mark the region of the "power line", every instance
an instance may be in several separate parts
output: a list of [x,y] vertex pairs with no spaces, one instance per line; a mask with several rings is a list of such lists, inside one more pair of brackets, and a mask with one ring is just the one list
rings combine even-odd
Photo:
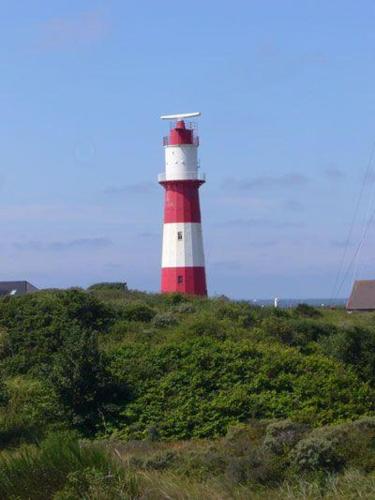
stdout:
[[[341,289],[342,285],[337,289],[340,277],[343,271],[344,265],[353,231],[362,199],[366,184],[369,177],[374,156],[375,152],[375,142],[374,140],[371,150],[369,158],[359,193],[348,233],[343,252],[339,268],[336,277],[332,291],[332,299],[337,297]],[[348,272],[351,264],[350,264],[345,274],[345,279]],[[359,247],[358,251],[361,249]]]
[[[369,192],[369,197],[367,209],[365,219],[364,217],[364,222],[361,241],[362,243],[360,249],[361,250],[365,241],[366,235],[371,224],[370,219],[371,219],[371,215],[374,210],[375,190],[375,185],[374,182],[372,188]],[[360,264],[359,259],[360,252],[359,251],[354,261],[353,268],[353,276],[352,281],[355,280],[358,274],[358,269]]]
[[375,210],[374,210],[371,215],[364,229],[364,231],[362,237],[352,258],[348,266],[345,274],[337,293],[339,293],[342,287],[345,282],[351,267],[355,261],[362,247],[369,229],[374,220],[375,216]]

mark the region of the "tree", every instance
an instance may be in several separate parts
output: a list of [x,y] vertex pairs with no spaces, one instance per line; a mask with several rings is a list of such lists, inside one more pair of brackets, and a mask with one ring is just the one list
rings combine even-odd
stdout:
[[116,385],[106,369],[103,354],[98,350],[97,334],[89,330],[85,330],[76,326],[71,329],[69,334],[65,336],[63,346],[54,356],[52,369],[49,379],[65,411],[66,416],[72,426],[87,434],[91,434],[106,422],[106,418],[111,419],[117,412],[116,400],[123,394],[120,387]]

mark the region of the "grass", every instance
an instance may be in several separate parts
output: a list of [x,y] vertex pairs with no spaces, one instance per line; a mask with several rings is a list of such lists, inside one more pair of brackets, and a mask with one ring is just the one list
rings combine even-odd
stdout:
[[[255,422],[251,425],[243,425],[232,428],[225,437],[214,440],[210,439],[169,442],[136,441],[126,442],[103,442],[104,447],[115,456],[123,468],[131,471],[140,481],[141,498],[194,500],[204,498],[210,500],[283,499],[375,499],[375,483],[373,419],[361,419],[351,424],[324,427],[320,430],[303,430],[298,439],[317,436],[331,440],[343,456],[344,468],[330,473],[318,467],[314,470],[296,470],[291,464],[290,459],[293,446],[288,452],[287,442],[291,437],[292,427],[285,424],[276,428],[282,431],[278,436],[272,434],[284,445],[284,451],[271,455],[264,451],[265,436],[273,424]],[[357,445],[362,451],[361,464],[357,461],[356,446],[362,435],[367,444]]]
[[[13,452],[3,452],[0,457],[0,498],[5,499],[17,498],[34,500],[51,499],[61,490],[61,494],[56,498],[82,498],[81,494],[90,494],[91,488],[112,490],[115,499],[114,492],[124,490],[129,494],[129,498],[135,498],[136,492],[136,483],[132,477],[126,475],[124,470],[108,457],[104,450],[91,444],[86,446],[81,444],[72,433],[57,433],[49,436],[40,446],[26,445]],[[120,496],[116,498],[126,498]]]
[[[326,474],[319,472],[309,475],[289,477],[278,484],[263,484],[253,480],[243,482],[234,480],[211,464],[204,473],[199,472],[199,460],[193,460],[199,455],[209,461],[215,453],[237,456],[249,452],[248,444],[259,445],[259,433],[253,429],[246,434],[243,427],[216,442],[205,440],[169,443],[147,442],[114,443],[108,442],[79,442],[73,433],[57,433],[49,435],[40,445],[25,445],[14,451],[8,451],[0,453],[0,499],[11,500],[73,500],[77,499],[96,500],[237,500],[260,499],[281,500],[313,500],[317,499],[338,500],[374,499],[375,495],[375,472],[368,473],[349,467],[339,474]],[[171,463],[154,459],[172,455]]]
[[169,473],[151,472],[142,474],[140,478],[142,499],[157,500],[203,500],[311,500],[323,499],[328,500],[373,500],[375,493],[375,475],[366,475],[356,470],[347,470],[343,476],[331,475],[322,482],[321,479],[311,480],[300,480],[293,483],[287,481],[277,488],[258,487],[249,485],[236,485],[223,481],[212,481],[200,482]]

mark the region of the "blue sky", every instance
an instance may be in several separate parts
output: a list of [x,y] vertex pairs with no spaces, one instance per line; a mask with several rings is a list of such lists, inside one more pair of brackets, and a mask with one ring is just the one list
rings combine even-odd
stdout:
[[[270,0],[164,2],[112,0],[3,1],[0,22],[0,279],[27,279],[41,287],[85,286],[96,281],[126,280],[132,288],[156,291],[159,285],[163,193],[155,178],[164,168],[161,140],[167,125],[159,120],[159,114],[200,110],[201,165],[209,180],[201,192],[209,291],[238,298],[271,297],[330,297],[336,278],[348,230],[375,135],[375,3],[370,1]],[[371,227],[355,267],[341,289],[340,296],[347,295],[352,277],[375,277],[375,263],[372,257],[375,234]],[[372,198],[375,182],[367,185],[347,255],[353,254]]]

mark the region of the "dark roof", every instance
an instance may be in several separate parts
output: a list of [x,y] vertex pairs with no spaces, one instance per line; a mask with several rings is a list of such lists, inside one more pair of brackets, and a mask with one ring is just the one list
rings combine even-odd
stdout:
[[23,294],[38,290],[35,286],[26,281],[0,281],[0,295],[4,295],[8,294],[14,290],[16,290],[17,294]]
[[349,310],[375,310],[375,280],[359,280],[354,282],[353,288],[349,299],[346,308]]

